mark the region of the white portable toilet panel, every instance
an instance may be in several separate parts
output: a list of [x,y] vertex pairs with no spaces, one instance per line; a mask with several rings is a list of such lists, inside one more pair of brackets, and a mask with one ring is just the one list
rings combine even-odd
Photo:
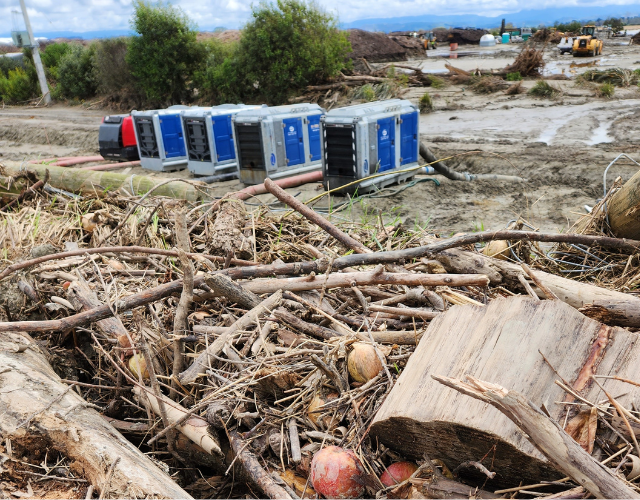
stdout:
[[404,181],[415,176],[418,171],[404,172],[399,171],[418,165],[419,151],[419,110],[410,101],[397,99],[362,104],[331,110],[322,119],[323,151],[323,181],[326,189],[337,189],[374,174],[387,173],[389,174],[344,187],[343,192],[354,192],[357,188],[360,193]]
[[131,114],[134,122],[134,126],[141,164],[143,168],[151,170],[168,172],[185,169],[187,165],[187,157],[181,121],[181,111],[191,108],[187,106],[172,106],[164,110],[132,111]]
[[265,107],[237,112],[233,117],[234,132],[240,180],[246,184],[260,184],[268,177],[274,179],[292,176],[322,168],[321,159],[320,119],[325,110],[316,104],[298,104],[272,107]]
[[182,123],[188,160],[187,164],[189,171],[195,175],[206,176],[229,173],[237,171],[237,164],[232,121],[232,116],[242,110],[253,109],[261,106],[226,104],[221,106],[195,108],[182,111]]

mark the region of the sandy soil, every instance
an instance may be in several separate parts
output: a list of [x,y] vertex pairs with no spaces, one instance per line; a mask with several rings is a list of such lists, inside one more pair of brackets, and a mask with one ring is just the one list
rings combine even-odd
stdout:
[[[508,221],[521,216],[537,227],[547,230],[565,230],[584,210],[584,205],[593,205],[602,194],[602,174],[607,165],[622,152],[638,159],[640,144],[640,92],[637,87],[617,88],[613,99],[595,98],[593,88],[578,87],[572,80],[550,82],[563,91],[557,99],[537,99],[524,94],[508,96],[502,92],[489,95],[478,95],[463,86],[451,85],[441,89],[410,88],[404,97],[416,102],[427,89],[432,96],[436,111],[421,117],[421,137],[440,158],[479,151],[447,162],[459,171],[520,175],[528,180],[525,184],[489,181],[455,182],[433,175],[440,183],[422,182],[399,193],[385,192],[385,198],[367,198],[337,217],[360,221],[364,212],[385,214],[385,220],[398,218],[409,223],[427,223],[444,234],[505,227]],[[97,153],[97,136],[101,118],[107,112],[59,105],[48,109],[9,107],[0,110],[0,161],[9,164],[39,157],[67,156]],[[601,57],[576,59],[549,51],[546,57],[551,72],[563,72],[570,77],[593,66],[637,68],[640,64],[640,46],[612,45],[626,42],[624,38],[605,42],[605,53]],[[466,70],[502,68],[513,60],[519,46],[499,46],[494,50],[465,50],[474,54],[453,59],[431,56],[448,52],[440,49],[429,54],[429,58],[411,64],[421,64],[425,71],[435,71],[447,61]],[[609,182],[619,175],[627,180],[638,168],[625,159],[610,170]],[[138,167],[121,171],[128,174],[189,178],[187,170],[169,175],[145,171]],[[309,185],[289,190],[304,200],[318,194],[319,185]],[[216,185],[214,192],[218,195],[243,187],[237,180]],[[272,203],[274,198],[263,194],[260,201]],[[530,88],[536,82],[527,79],[523,87]],[[344,202],[344,198],[334,198],[331,206]]]

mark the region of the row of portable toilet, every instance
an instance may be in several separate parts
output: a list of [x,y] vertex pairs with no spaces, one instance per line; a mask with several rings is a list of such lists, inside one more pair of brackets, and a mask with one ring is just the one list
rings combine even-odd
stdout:
[[[225,105],[213,107],[173,106],[164,110],[136,111],[131,112],[142,168],[158,171],[173,171],[188,168],[194,175],[207,176],[236,172],[244,184],[261,184],[267,177],[277,179],[322,169],[325,187],[332,189],[350,184],[348,192],[358,187],[362,192],[374,185],[380,187],[413,177],[415,172],[397,172],[417,165],[419,142],[419,113],[417,107],[406,100],[394,99],[334,109],[328,112],[316,104],[303,104],[276,106]],[[385,171],[388,175],[354,184],[357,180]]]

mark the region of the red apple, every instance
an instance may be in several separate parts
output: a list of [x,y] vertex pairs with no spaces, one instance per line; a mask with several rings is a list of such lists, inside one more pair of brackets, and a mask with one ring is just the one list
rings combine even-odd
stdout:
[[393,486],[402,482],[409,478],[418,468],[414,463],[408,462],[396,462],[388,467],[386,471],[381,475],[380,480],[385,487]]
[[353,451],[334,446],[330,446],[321,450],[314,455],[311,465],[310,477],[314,489],[325,497],[341,499],[359,498],[364,492],[364,486],[357,482],[353,477],[364,474],[364,470],[358,458]]

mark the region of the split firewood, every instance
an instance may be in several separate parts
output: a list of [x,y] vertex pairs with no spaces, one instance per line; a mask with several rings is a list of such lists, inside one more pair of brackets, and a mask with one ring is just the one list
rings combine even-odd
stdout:
[[[553,420],[560,420],[565,413],[564,390],[553,382],[558,378],[550,365],[559,370],[575,391],[588,400],[600,400],[599,389],[590,384],[592,374],[634,379],[636,373],[634,361],[640,352],[637,335],[619,327],[609,327],[588,318],[561,301],[536,301],[523,296],[493,299],[485,306],[455,306],[433,319],[423,335],[430,341],[420,343],[373,421],[370,432],[384,444],[409,457],[419,458],[424,454],[440,458],[452,469],[464,462],[476,460],[482,450],[494,449],[491,459],[496,476],[490,484],[500,487],[508,487],[558,478],[558,473],[507,417],[477,401],[470,401],[429,379],[433,373],[457,379],[468,373],[512,388],[540,405],[544,404]],[[610,393],[625,393],[618,400],[628,406],[640,393],[640,388],[625,385],[623,391],[620,380],[604,379]]]
[[535,405],[521,394],[512,390],[508,390],[499,385],[487,382],[468,376],[466,382],[452,378],[438,375],[431,375],[435,380],[463,394],[493,406],[504,414],[526,433],[531,442],[560,470],[568,475],[597,498],[640,498],[640,494],[628,486],[608,469],[590,456],[573,438],[568,435],[556,421],[550,418]]
[[0,394],[0,432],[4,439],[10,440],[16,445],[22,443],[27,447],[35,439],[39,439],[70,459],[74,470],[83,475],[103,498],[116,497],[192,498],[135,446],[129,442],[67,385],[63,383],[50,366],[42,349],[27,335],[16,333],[0,334],[0,342],[14,345],[25,349],[0,349],[0,365],[2,369],[2,390]]

